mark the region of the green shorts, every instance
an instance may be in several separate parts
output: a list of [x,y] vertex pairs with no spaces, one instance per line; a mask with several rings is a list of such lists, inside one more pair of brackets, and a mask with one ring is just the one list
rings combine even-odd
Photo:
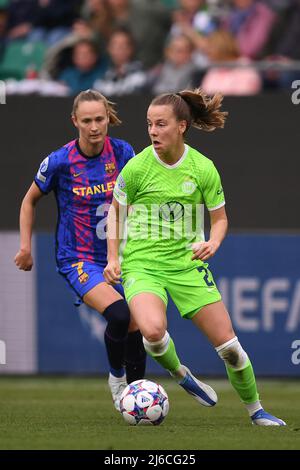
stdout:
[[202,266],[184,271],[179,271],[171,273],[163,272],[153,272],[145,270],[137,272],[133,271],[122,273],[124,291],[128,304],[134,296],[145,292],[154,294],[160,297],[167,306],[168,300],[167,291],[174,302],[182,317],[190,319],[204,306],[221,300],[221,296],[216,286],[211,273],[207,267],[207,263]]

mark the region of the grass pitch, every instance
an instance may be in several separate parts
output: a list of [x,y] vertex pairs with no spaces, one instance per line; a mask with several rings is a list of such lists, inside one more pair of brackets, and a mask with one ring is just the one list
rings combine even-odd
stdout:
[[170,412],[161,426],[130,427],[124,422],[122,416],[114,410],[105,379],[90,378],[0,377],[0,449],[68,449],[143,450],[234,449],[300,449],[300,381],[257,381],[265,409],[288,422],[288,427],[265,428],[251,425],[248,415],[236,394],[225,380],[206,380],[218,391],[219,403],[213,408],[202,407],[172,381],[165,377],[158,378],[168,393],[170,402]]

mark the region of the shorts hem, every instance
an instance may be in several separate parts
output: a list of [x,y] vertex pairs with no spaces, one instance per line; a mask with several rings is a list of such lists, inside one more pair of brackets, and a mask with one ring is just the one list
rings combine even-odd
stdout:
[[82,288],[80,292],[79,292],[73,284],[68,278],[67,274],[63,273],[59,270],[58,269],[58,273],[65,279],[69,286],[82,301],[83,301],[84,294],[85,295],[92,289],[99,284],[100,284],[106,281],[104,281],[94,280],[96,281],[91,283],[87,286],[87,289],[86,290],[83,286]]
[[206,302],[206,303],[198,307],[197,308],[187,312],[181,314],[182,318],[187,319],[191,319],[204,307],[211,304],[216,303],[222,300],[222,299],[221,295],[218,299],[215,299],[210,302]]
[[91,290],[98,285],[104,283],[106,283],[106,281],[98,281],[94,283],[93,282],[91,286],[90,284],[85,292],[85,289],[83,289],[84,293],[81,294],[81,298],[82,300],[84,296]]
[[133,293],[129,296],[126,296],[126,293],[125,295],[127,303],[129,304],[129,303],[135,296],[140,294],[143,293],[150,293],[154,294],[162,300],[166,306],[168,305],[168,301],[166,301],[166,300],[163,296],[159,294],[155,291],[148,289],[147,290],[143,289],[141,290]]

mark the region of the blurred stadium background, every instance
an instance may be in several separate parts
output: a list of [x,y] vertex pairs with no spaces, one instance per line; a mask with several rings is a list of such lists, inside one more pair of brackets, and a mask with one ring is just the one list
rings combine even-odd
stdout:
[[[52,195],[42,200],[37,210],[36,229],[33,239],[35,265],[32,272],[19,272],[12,261],[18,249],[18,213],[21,201],[45,155],[77,136],[69,118],[74,93],[93,86],[117,102],[123,126],[112,130],[111,135],[126,139],[139,151],[148,144],[145,115],[152,94],[201,85],[209,93],[220,91],[225,94],[224,109],[229,110],[229,118],[224,130],[211,134],[190,133],[188,141],[216,163],[223,180],[230,226],[229,235],[210,265],[230,312],[237,335],[250,355],[258,377],[300,378],[300,226],[298,210],[300,166],[299,162],[300,66],[300,2],[296,0],[235,0],[231,2],[195,0],[71,0],[0,0],[0,79],[6,94],[1,97],[0,115],[1,130],[0,321],[0,375],[31,374],[107,374],[107,363],[103,341],[104,322],[97,314],[83,305],[79,309],[74,306],[74,296],[65,283],[56,273],[54,257],[55,201]],[[182,321],[171,301],[168,312],[169,328],[182,358],[197,373],[208,376],[224,377],[223,365],[205,338],[201,338],[189,322]],[[161,374],[161,370],[149,359],[146,374]]]

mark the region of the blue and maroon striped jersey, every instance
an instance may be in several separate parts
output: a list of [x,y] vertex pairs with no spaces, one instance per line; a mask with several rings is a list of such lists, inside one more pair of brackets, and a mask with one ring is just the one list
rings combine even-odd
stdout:
[[134,156],[134,151],[128,143],[122,140],[106,137],[101,154],[91,157],[85,156],[79,147],[77,140],[71,141],[44,159],[35,177],[35,182],[41,191],[46,194],[53,190],[55,194],[58,208],[58,217],[56,235],[56,256],[58,268],[75,260],[95,262],[105,265],[107,252],[106,241],[106,217],[113,195],[114,186],[118,175],[129,159]]

